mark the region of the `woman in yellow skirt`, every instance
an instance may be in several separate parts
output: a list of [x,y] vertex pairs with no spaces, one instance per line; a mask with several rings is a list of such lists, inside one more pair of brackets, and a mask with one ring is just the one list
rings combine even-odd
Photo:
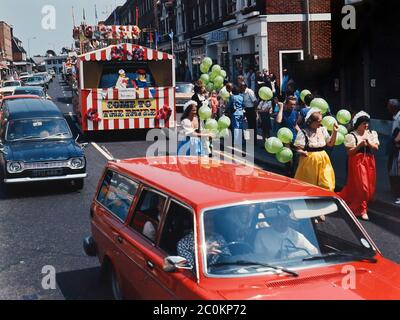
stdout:
[[336,123],[333,130],[332,137],[328,132],[326,128],[321,125],[323,117],[321,111],[315,108],[311,108],[305,118],[306,122],[306,128],[299,132],[294,144],[301,157],[300,158],[299,165],[294,178],[323,188],[332,191],[335,189],[335,174],[329,157],[325,150],[326,147],[333,147],[336,141],[338,129],[338,125]]

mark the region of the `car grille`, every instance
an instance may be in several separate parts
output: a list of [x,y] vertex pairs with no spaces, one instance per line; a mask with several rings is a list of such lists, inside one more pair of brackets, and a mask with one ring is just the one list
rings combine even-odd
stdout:
[[30,170],[47,169],[62,168],[69,167],[69,161],[52,161],[50,162],[43,162],[29,163],[25,163],[24,166],[25,170]]

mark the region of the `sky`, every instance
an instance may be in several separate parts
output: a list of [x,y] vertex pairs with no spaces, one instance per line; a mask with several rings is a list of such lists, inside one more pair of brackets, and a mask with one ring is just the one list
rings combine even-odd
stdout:
[[[99,20],[103,20],[110,15],[113,9],[117,6],[125,3],[125,0],[0,0],[0,21],[5,21],[14,28],[14,35],[22,41],[25,49],[29,56],[29,48],[31,52],[31,56],[38,55],[43,55],[49,49],[55,50],[57,54],[65,46],[69,47],[73,44],[72,33],[73,23],[72,12],[74,7],[74,13],[76,25],[83,21],[83,9],[85,9],[87,24],[95,24],[95,5],[96,3],[98,16]],[[54,8],[55,15],[52,14]]]

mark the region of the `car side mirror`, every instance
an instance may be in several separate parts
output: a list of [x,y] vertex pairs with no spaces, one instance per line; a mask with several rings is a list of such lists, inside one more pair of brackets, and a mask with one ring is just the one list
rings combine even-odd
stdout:
[[185,258],[178,256],[169,256],[164,259],[164,262],[163,269],[165,272],[172,273],[176,272],[179,270],[191,270],[194,268],[190,264]]

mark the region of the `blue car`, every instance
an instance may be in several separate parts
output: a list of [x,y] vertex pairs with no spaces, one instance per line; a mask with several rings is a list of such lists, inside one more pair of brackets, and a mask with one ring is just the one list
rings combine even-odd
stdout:
[[86,160],[83,146],[78,144],[74,139],[68,124],[63,115],[52,101],[41,99],[19,99],[8,101],[4,104],[0,121],[0,182],[6,185],[20,183],[60,180],[69,180],[78,189],[82,189],[84,185],[84,180],[87,176],[86,169]]

